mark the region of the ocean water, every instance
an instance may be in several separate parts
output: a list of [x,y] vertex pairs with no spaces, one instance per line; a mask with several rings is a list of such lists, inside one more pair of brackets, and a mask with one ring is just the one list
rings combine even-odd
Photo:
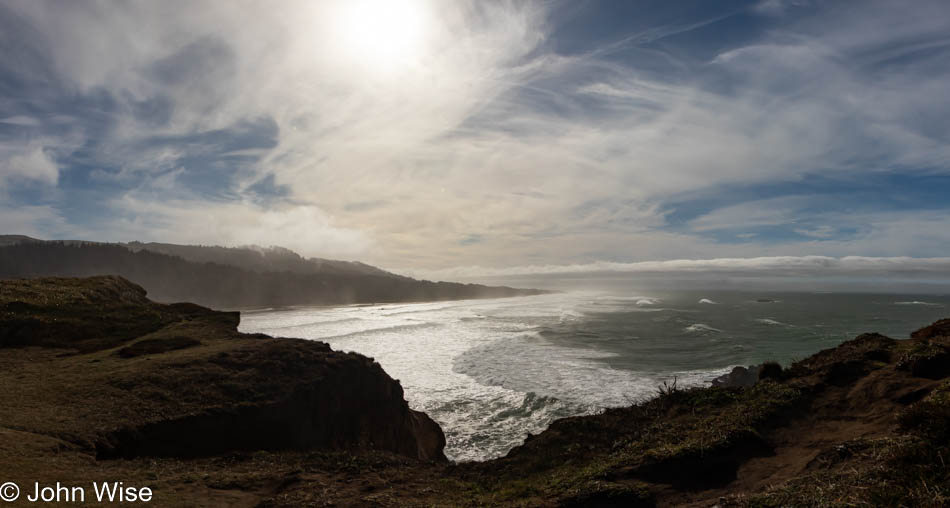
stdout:
[[325,341],[338,350],[358,352],[376,359],[391,376],[401,381],[411,408],[424,411],[441,425],[447,436],[446,456],[455,461],[483,460],[503,455],[531,433],[539,433],[555,418],[599,412],[608,407],[627,405],[655,395],[658,385],[675,380],[678,386],[701,385],[737,366],[772,360],[787,364],[865,332],[875,331],[896,338],[906,338],[911,331],[950,314],[950,296],[682,291],[641,294],[616,294],[577,291],[547,295],[505,299],[409,304],[259,310],[242,312],[241,331]]

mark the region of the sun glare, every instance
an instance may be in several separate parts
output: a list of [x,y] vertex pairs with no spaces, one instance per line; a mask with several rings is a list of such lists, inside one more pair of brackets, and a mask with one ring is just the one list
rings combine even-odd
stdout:
[[426,32],[427,12],[424,4],[417,0],[348,0],[340,12],[337,28],[341,50],[350,58],[371,70],[389,71],[406,67],[416,63],[423,53]]

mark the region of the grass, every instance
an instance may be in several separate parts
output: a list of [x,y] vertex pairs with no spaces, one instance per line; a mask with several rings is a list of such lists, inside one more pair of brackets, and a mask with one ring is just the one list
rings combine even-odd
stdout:
[[758,495],[731,497],[725,506],[764,507],[799,506],[837,506],[860,507],[883,506],[906,507],[943,507],[950,503],[950,383],[946,381],[920,401],[913,404],[899,415],[900,432],[892,436],[848,441],[817,457],[814,472]]
[[733,472],[738,462],[747,456],[765,453],[759,432],[799,403],[803,395],[798,389],[766,380],[747,389],[722,388],[680,389],[672,383],[661,385],[656,398],[628,408],[609,410],[600,415],[567,419],[556,422],[543,434],[532,439],[489,469],[475,464],[461,478],[471,486],[469,490],[478,505],[517,504],[527,499],[559,499],[565,503],[601,505],[613,502],[649,506],[655,501],[647,483],[676,483],[682,478],[695,481],[701,478],[724,479],[716,476],[720,471]]

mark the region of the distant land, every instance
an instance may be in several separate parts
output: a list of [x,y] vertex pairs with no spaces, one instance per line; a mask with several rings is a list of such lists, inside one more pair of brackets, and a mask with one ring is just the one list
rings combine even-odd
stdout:
[[201,246],[135,242],[123,243],[104,243],[79,240],[42,240],[22,235],[0,235],[0,278],[81,277],[100,275],[120,275],[142,286],[152,299],[159,301],[193,301],[203,305],[221,308],[269,307],[299,305],[329,305],[410,302],[522,296],[547,293],[542,290],[418,280],[396,274],[359,262],[305,258],[290,250],[278,247],[237,247]]

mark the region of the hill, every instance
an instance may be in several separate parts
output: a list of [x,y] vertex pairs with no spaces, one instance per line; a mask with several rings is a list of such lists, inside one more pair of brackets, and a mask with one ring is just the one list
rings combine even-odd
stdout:
[[80,277],[99,275],[119,275],[141,285],[156,299],[162,301],[192,301],[204,305],[221,308],[357,304],[509,297],[544,293],[544,291],[444,282],[421,281],[397,275],[360,263],[303,258],[285,249],[230,249],[218,247],[183,246],[164,244],[112,244],[77,241],[49,241],[9,237],[0,238],[0,278],[27,278],[51,276]]
[[399,276],[364,263],[313,258],[305,258],[288,249],[277,247],[260,247],[254,246],[233,248],[216,246],[201,246],[154,243],[129,242],[123,245],[134,251],[144,250],[179,257],[188,261],[199,263],[214,263],[236,267],[257,272],[281,272],[286,271],[304,274],[318,274],[325,273],[374,275],[398,277]]

